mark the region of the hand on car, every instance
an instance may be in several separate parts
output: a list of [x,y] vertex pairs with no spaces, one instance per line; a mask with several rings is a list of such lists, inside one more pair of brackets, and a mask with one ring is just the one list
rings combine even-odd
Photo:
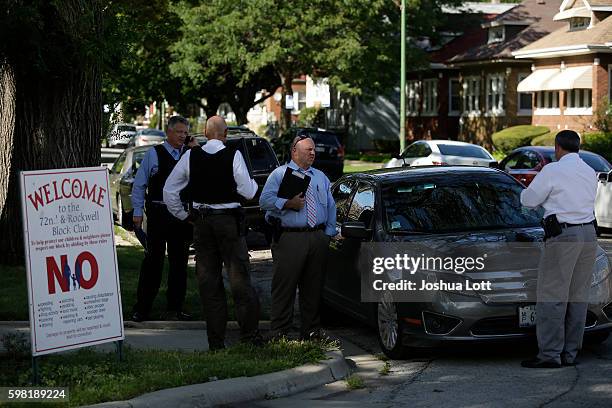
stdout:
[[286,201],[284,207],[285,208],[293,209],[298,211],[302,209],[304,207],[305,203],[305,198],[302,194],[298,194],[291,199]]

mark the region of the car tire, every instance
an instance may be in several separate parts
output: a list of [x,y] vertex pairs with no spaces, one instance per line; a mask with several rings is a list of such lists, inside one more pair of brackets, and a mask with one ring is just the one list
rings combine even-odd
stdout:
[[395,360],[406,359],[411,353],[411,349],[403,345],[401,337],[403,323],[398,316],[396,305],[389,293],[385,293],[381,301],[376,304],[376,325],[378,341],[382,351],[388,357]]

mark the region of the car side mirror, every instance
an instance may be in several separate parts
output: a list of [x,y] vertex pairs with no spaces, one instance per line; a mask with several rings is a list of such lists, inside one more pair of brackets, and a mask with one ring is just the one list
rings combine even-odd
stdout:
[[352,238],[361,240],[371,238],[372,230],[367,229],[364,222],[346,222],[342,224],[341,233],[344,238]]
[[598,176],[598,180],[603,182],[607,182],[609,179],[609,177],[610,175],[606,173],[599,173]]
[[495,161],[491,161],[489,164],[489,166],[490,168],[501,169],[501,167],[499,163],[500,162]]

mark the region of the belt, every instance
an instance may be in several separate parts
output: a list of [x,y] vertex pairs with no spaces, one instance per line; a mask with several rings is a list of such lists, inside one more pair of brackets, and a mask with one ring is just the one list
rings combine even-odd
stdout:
[[281,227],[281,231],[284,232],[312,232],[325,229],[325,224],[320,224],[313,227]]
[[243,209],[241,207],[235,208],[219,209],[209,208],[205,208],[201,207],[197,209],[194,210],[198,211],[201,216],[220,215],[238,215],[242,213]]
[[563,228],[573,227],[582,226],[592,225],[594,224],[594,220],[586,223],[575,224],[567,223],[560,223],[560,226]]

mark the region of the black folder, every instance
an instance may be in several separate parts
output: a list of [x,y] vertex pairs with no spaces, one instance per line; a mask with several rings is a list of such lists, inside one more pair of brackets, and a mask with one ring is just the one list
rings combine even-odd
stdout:
[[296,170],[287,167],[279,188],[277,196],[284,199],[291,199],[299,194],[305,194],[310,182],[311,177]]

